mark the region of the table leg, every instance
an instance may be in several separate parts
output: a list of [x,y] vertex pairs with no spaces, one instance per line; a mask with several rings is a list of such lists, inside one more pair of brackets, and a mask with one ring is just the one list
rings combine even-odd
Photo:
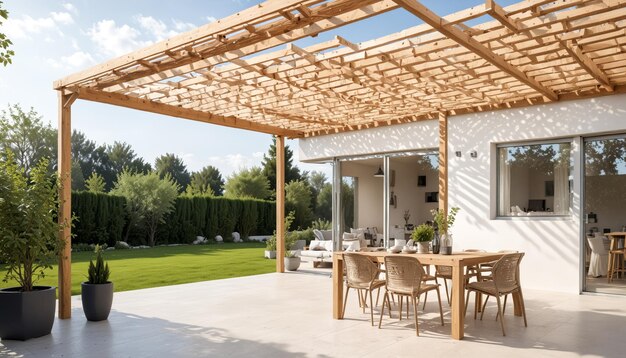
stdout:
[[333,272],[332,276],[333,280],[333,319],[343,319],[342,315],[343,303],[342,299],[343,297],[343,260],[339,259],[337,255],[333,255]]
[[452,305],[452,323],[451,334],[453,339],[461,340],[464,336],[464,291],[465,287],[464,268],[460,263],[456,263],[453,267],[452,284],[452,299],[451,297]]

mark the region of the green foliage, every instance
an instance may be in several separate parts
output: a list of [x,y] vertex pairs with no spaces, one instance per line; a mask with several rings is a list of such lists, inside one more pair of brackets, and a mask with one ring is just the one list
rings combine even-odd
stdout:
[[129,222],[144,226],[147,230],[148,236],[148,244],[153,247],[156,242],[156,234],[158,225],[164,221],[164,217],[174,209],[174,203],[178,195],[178,186],[170,179],[168,174],[162,180],[157,173],[141,174],[132,174],[126,171],[120,175],[115,187],[110,193],[122,196],[126,198],[126,205]]
[[96,245],[95,250],[97,256],[95,265],[91,259],[90,261],[88,271],[88,284],[104,284],[109,283],[110,272],[108,263],[105,263],[103,256],[103,249],[98,245]]
[[433,215],[433,219],[437,226],[439,233],[443,234],[447,234],[453,225],[455,220],[456,215],[461,208],[456,207],[452,207],[447,215],[446,215],[444,211],[439,209],[432,209],[431,214]]
[[434,228],[430,225],[425,224],[421,224],[414,229],[411,235],[412,240],[416,242],[428,242],[433,240],[434,236]]
[[285,227],[288,229],[294,229],[307,227],[313,218],[313,215],[311,207],[311,198],[312,196],[310,186],[304,181],[297,180],[289,183],[285,186],[285,206],[287,211],[291,212],[295,212],[295,217],[292,224],[292,227]]
[[212,166],[206,166],[201,171],[192,173],[190,184],[187,186],[186,193],[190,195],[197,195],[222,196],[223,194],[224,179],[218,169]]
[[318,218],[326,220],[332,220],[332,185],[327,182],[322,188],[317,196],[317,205],[315,210],[315,214]]
[[[269,198],[270,195],[275,195],[276,185],[276,139],[274,136],[267,154],[264,154],[262,164],[262,171],[264,175],[268,180],[270,193],[268,196],[261,198]],[[292,181],[302,179],[299,168],[293,165],[293,151],[287,146],[285,146],[285,183],[288,183]]]
[[27,178],[25,168],[18,166],[14,159],[12,152],[6,151],[4,160],[0,160],[0,259],[7,267],[7,271],[4,281],[15,280],[23,291],[32,291],[34,283],[45,276],[45,270],[50,269],[52,264],[60,253],[65,243],[59,238],[59,232],[62,227],[58,224],[54,214],[58,207],[56,177],[51,177],[47,174],[48,162],[45,158],[30,170],[30,178]]
[[[12,44],[11,40],[7,38],[5,34],[0,33],[0,62],[5,66],[12,63],[12,58],[14,55],[14,51],[7,48]],[[9,12],[5,9],[2,8],[2,1],[0,1],[0,27],[3,23],[2,19],[7,20]]]
[[330,230],[332,226],[332,225],[331,221],[321,219],[321,218],[318,219],[312,222],[311,227],[311,229],[324,230]]
[[267,178],[259,167],[253,167],[249,169],[243,169],[229,177],[224,187],[225,191],[225,196],[229,198],[248,198],[265,199],[271,195],[270,184]]
[[191,183],[191,177],[182,159],[174,154],[168,153],[155,159],[155,171],[162,180],[169,176],[173,182],[177,184],[180,192],[181,192]]
[[[11,150],[18,166],[24,169],[27,176],[36,163],[40,163],[43,158],[56,158],[56,152],[57,140],[56,131],[49,125],[44,124],[40,115],[32,108],[27,113],[18,105],[13,105],[8,107],[0,116],[0,145],[3,147],[1,151]],[[52,168],[56,166],[54,162],[49,162],[48,171],[52,174]]]
[[[284,219],[284,226],[286,231],[285,238],[285,251],[291,250],[291,249],[297,240],[297,235],[293,235],[291,231],[290,233],[288,230],[295,218],[295,212],[291,211]],[[273,234],[266,242],[266,250],[271,251],[275,251],[277,246],[276,230],[274,230]]]
[[88,191],[92,193],[104,193],[106,185],[106,184],[103,177],[99,174],[94,172],[91,175],[85,182],[85,186],[87,190]]
[[115,242],[123,240],[123,233],[126,220],[125,204],[127,200],[123,197],[101,193],[81,192],[72,192],[72,210],[73,214],[76,218],[74,225],[73,231],[75,235],[72,242],[94,245],[96,244],[113,246]]

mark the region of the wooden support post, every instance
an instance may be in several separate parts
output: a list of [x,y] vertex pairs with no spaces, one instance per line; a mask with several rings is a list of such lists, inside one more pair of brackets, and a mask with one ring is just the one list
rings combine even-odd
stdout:
[[276,251],[276,271],[280,273],[284,273],[285,236],[284,218],[285,216],[285,140],[284,136],[276,136]]
[[451,302],[452,302],[452,330],[451,334],[453,339],[460,340],[464,338],[464,310],[465,312],[464,303],[465,287],[464,266],[460,261],[454,262],[453,270]]
[[439,168],[439,209],[444,211],[444,213],[448,213],[448,127],[447,116],[445,112],[439,112],[439,162],[438,160]]
[[60,206],[58,216],[58,222],[64,226],[59,234],[65,245],[59,257],[58,290],[58,315],[60,319],[66,319],[71,318],[71,206],[71,106],[76,97],[75,95],[67,95],[60,91],[59,96],[58,148],[58,171],[60,183],[59,192],[59,198]]

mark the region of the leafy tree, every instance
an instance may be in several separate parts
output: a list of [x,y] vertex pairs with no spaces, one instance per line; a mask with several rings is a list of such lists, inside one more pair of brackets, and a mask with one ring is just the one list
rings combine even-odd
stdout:
[[192,173],[190,183],[187,187],[186,192],[191,195],[210,195],[223,196],[223,191],[224,181],[221,174],[218,169],[212,166],[206,166],[201,171]]
[[[16,162],[28,174],[33,166],[44,158],[56,158],[56,145],[57,141],[56,131],[49,125],[44,124],[40,115],[32,108],[27,113],[18,105],[8,106],[7,111],[2,111],[0,118],[0,144],[13,152]],[[51,163],[49,168],[50,172],[54,167],[56,163]]]
[[78,162],[74,160],[72,160],[71,169],[71,184],[72,190],[78,191],[83,190],[84,190],[85,184],[85,180],[80,166]]
[[17,281],[23,291],[32,291],[36,281],[44,277],[45,270],[52,268],[51,264],[57,258],[64,243],[58,236],[61,227],[58,223],[54,214],[58,207],[57,184],[56,177],[51,177],[48,173],[48,163],[46,158],[32,167],[29,175],[15,162],[13,152],[6,151],[4,159],[0,160],[0,261],[6,265],[7,272],[4,278],[5,283],[12,279]]
[[[263,173],[268,180],[271,192],[275,192],[276,188],[276,138],[274,137],[267,154],[264,154],[262,165],[263,169]],[[300,180],[301,176],[299,168],[293,165],[293,151],[287,146],[285,146],[285,184],[295,180]]]
[[145,162],[143,158],[138,157],[132,148],[129,144],[115,141],[113,145],[108,147],[106,153],[108,156],[112,170],[116,173],[120,173],[125,170],[125,169],[135,173],[142,173],[146,174],[152,171],[150,164]]
[[182,159],[174,154],[167,153],[157,158],[155,162],[155,171],[162,179],[169,175],[174,182],[183,190],[191,183],[191,177]]
[[95,142],[86,138],[85,134],[79,131],[73,130],[71,138],[71,146],[72,160],[79,166],[83,178],[88,178],[94,171],[97,165],[95,152],[97,147]]
[[169,214],[174,208],[174,203],[178,195],[179,188],[169,176],[161,179],[158,174],[154,172],[147,174],[135,174],[128,171],[123,171],[120,175],[114,189],[110,193],[126,197],[127,212],[129,216],[129,225],[126,235],[126,241],[131,227],[144,224],[148,232],[148,242],[150,246],[154,246],[156,242],[156,235],[158,224],[163,222],[165,215]]
[[[5,66],[12,63],[12,58],[14,55],[14,51],[7,48],[12,44],[11,40],[7,38],[5,34],[0,33],[0,62]],[[7,20],[9,12],[2,8],[2,1],[0,1],[0,26],[3,24],[2,19]]]
[[103,177],[97,173],[93,172],[91,175],[85,182],[85,186],[88,191],[94,193],[104,193],[106,186],[106,184]]
[[321,189],[317,197],[317,205],[315,209],[315,213],[316,217],[326,220],[332,220],[332,186],[330,183],[326,183]]
[[298,180],[288,183],[285,187],[285,200],[286,212],[295,211],[295,218],[292,225],[293,225],[292,229],[305,228],[309,226],[313,218],[313,213],[311,207],[311,200],[312,196],[311,189],[307,182]]
[[267,178],[263,173],[262,169],[258,167],[254,167],[249,169],[244,169],[228,178],[227,182],[224,186],[225,192],[225,196],[231,198],[250,198],[265,199],[271,195],[270,186]]
[[626,139],[615,138],[617,139],[590,141],[585,142],[585,170],[587,176],[612,175],[618,175],[620,167],[624,167],[626,163]]
[[313,171],[307,175],[307,181],[311,190],[312,198],[311,205],[313,212],[316,212],[318,201],[317,201],[319,194],[324,186],[327,182],[326,174],[320,171]]

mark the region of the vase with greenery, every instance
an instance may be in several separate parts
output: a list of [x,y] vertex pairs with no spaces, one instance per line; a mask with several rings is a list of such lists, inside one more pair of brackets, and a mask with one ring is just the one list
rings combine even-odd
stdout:
[[3,281],[16,283],[17,287],[7,288],[0,290],[0,338],[24,340],[50,334],[53,325],[56,300],[56,288],[49,286],[36,286],[37,281],[45,277],[46,272],[58,258],[64,246],[64,242],[61,238],[60,231],[65,226],[58,223],[56,215],[59,205],[58,194],[58,178],[48,172],[49,160],[43,159],[28,172],[16,164],[13,153],[8,150],[0,158],[0,260],[7,271]]
[[442,210],[436,209],[431,210],[432,216],[433,214],[433,219],[437,226],[439,235],[440,235],[441,245],[440,253],[443,254],[450,255],[452,252],[452,246],[453,242],[452,235],[450,231],[455,221],[456,215],[460,209],[457,207],[452,207],[448,213],[446,213]]
[[425,224],[421,224],[414,229],[411,235],[412,240],[417,244],[419,253],[429,253],[429,243],[433,240],[434,236],[434,230],[432,226]]
[[97,244],[95,249],[96,257],[96,262],[90,261],[88,269],[88,281],[81,284],[81,295],[84,313],[88,321],[99,321],[106,320],[109,316],[112,304],[114,288],[113,283],[109,281],[110,272],[108,264],[104,260],[102,247]]

